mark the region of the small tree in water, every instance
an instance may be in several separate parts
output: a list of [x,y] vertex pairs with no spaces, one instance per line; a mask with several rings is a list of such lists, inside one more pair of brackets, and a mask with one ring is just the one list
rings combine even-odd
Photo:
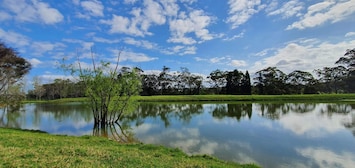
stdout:
[[92,55],[92,67],[83,69],[79,60],[77,64],[79,66],[71,65],[70,68],[73,74],[79,75],[79,80],[85,84],[86,94],[89,100],[89,105],[93,113],[94,117],[95,127],[98,128],[98,127],[105,128],[107,125],[116,123],[120,120],[124,113],[126,113],[134,109],[134,101],[131,97],[139,94],[141,87],[141,81],[138,68],[134,68],[132,69],[125,67],[121,69],[118,69],[119,55],[116,64],[113,68],[110,63],[101,61],[97,66]]

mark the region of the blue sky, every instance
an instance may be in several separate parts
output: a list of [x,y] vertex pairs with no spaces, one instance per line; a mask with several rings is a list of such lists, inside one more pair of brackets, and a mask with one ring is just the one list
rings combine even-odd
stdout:
[[268,0],[119,0],[64,0],[60,1],[50,0],[0,0],[0,39],[9,46],[14,48],[25,58],[32,63],[33,68],[27,78],[29,80],[36,76],[40,77],[45,83],[57,78],[63,78],[67,76],[58,67],[58,62],[65,58],[70,63],[78,60],[84,64],[90,64],[90,50],[94,51],[97,60],[114,61],[117,54],[122,49],[120,66],[136,66],[142,68],[146,73],[157,72],[164,66],[170,67],[172,71],[179,71],[181,67],[186,67],[192,72],[207,76],[215,69],[228,70],[236,69],[252,73],[270,66],[275,66],[287,73],[296,70],[311,71],[327,66],[335,66],[334,62],[345,53],[345,50],[355,48],[355,0],[290,0],[286,1]]

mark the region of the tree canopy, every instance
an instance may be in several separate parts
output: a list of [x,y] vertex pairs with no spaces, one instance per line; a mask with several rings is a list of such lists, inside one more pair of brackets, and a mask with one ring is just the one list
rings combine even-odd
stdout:
[[7,47],[4,43],[0,42],[0,93],[4,92],[7,88],[8,87],[20,80],[23,76],[29,72],[31,68],[31,65],[28,61],[21,57],[19,55],[13,48]]
[[3,103],[7,105],[15,105],[25,97],[21,90],[21,84],[18,83],[24,76],[26,74],[30,71],[31,67],[31,65],[28,61],[21,57],[19,55],[13,48],[7,47],[4,43],[0,42],[0,98],[0,103]]

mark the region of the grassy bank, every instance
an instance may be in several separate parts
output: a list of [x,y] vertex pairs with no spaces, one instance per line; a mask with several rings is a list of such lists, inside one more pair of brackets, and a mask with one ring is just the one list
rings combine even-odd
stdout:
[[[292,102],[306,102],[310,101],[317,102],[329,102],[344,101],[355,102],[355,94],[312,94],[308,95],[181,95],[147,96],[139,96],[133,97],[141,102],[192,102],[197,101],[201,102],[208,101],[220,101],[218,102],[227,101],[239,101],[260,102],[266,102],[266,101],[270,102],[274,101],[281,102],[279,101]],[[72,102],[77,102],[86,101],[86,98],[67,98],[54,100],[49,101],[49,102],[53,103]],[[25,103],[36,102],[48,102],[48,101],[24,101]]]
[[222,161],[209,156],[189,156],[177,149],[171,149],[159,146],[139,144],[120,144],[114,141],[109,140],[105,138],[89,136],[78,137],[51,135],[44,133],[0,128],[0,167],[251,167],[258,167],[253,165],[243,165]]
[[187,101],[250,101],[254,102],[267,101],[319,101],[348,101],[355,100],[355,94],[314,94],[310,95],[189,95],[167,96],[142,96],[136,97],[138,101],[145,102],[166,102]]

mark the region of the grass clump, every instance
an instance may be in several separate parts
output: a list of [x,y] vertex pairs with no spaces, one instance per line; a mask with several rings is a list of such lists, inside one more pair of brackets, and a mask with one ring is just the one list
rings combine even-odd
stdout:
[[242,165],[234,163],[222,161],[210,156],[189,156],[177,149],[171,149],[160,146],[140,144],[120,144],[114,141],[99,137],[87,136],[79,137],[52,135],[40,132],[15,130],[11,129],[0,128],[0,167],[248,167],[252,168],[257,166],[250,164]]

